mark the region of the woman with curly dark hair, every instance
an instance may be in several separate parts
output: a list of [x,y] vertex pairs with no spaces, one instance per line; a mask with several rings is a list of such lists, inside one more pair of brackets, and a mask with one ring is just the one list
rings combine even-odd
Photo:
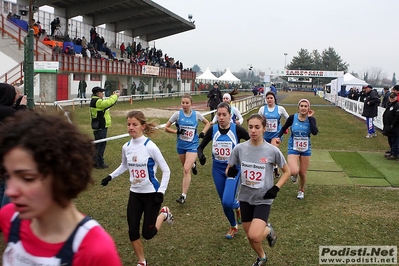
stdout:
[[89,183],[93,183],[91,176],[94,145],[88,137],[78,132],[75,126],[67,122],[63,117],[47,115],[34,112],[26,112],[14,115],[0,130],[0,156],[1,174],[5,176],[7,187],[5,192],[12,202],[0,210],[0,224],[7,246],[3,255],[3,262],[9,262],[4,265],[19,265],[23,260],[36,265],[42,264],[57,265],[121,265],[115,245],[112,239],[97,222],[79,211],[72,200],[80,193],[86,189]]

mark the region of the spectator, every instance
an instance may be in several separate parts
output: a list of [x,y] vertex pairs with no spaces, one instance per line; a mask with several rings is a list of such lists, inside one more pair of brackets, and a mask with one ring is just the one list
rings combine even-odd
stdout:
[[358,99],[360,102],[364,102],[364,100],[366,96],[365,87],[362,87],[362,90],[359,94],[359,98]]
[[[399,95],[399,85],[396,85],[392,87],[392,92],[395,92]],[[398,103],[399,101],[399,97],[398,98]]]
[[[107,137],[107,131],[109,126],[111,126],[111,118],[109,108],[113,106],[117,101],[121,91],[115,91],[108,99],[104,99],[104,93],[105,89],[98,87],[94,87],[92,90],[93,95],[90,103],[91,115],[91,124],[95,140],[99,140],[103,139]],[[109,168],[104,162],[104,154],[106,147],[106,141],[95,143],[96,149],[96,153],[94,166],[98,169]]]
[[87,39],[83,36],[81,40],[81,43],[82,47],[87,46]]
[[378,106],[380,102],[380,99],[377,91],[373,89],[372,85],[368,85],[363,87],[365,94],[364,102],[364,106],[362,116],[366,117],[366,123],[368,131],[368,134],[364,137],[366,138],[370,138],[377,137],[377,135],[375,131],[375,128],[373,123],[374,117],[376,117],[378,113]]
[[252,90],[253,95],[256,96],[259,94],[259,88],[256,86],[254,86]]
[[120,46],[120,55],[123,59],[125,52],[125,46],[123,41],[122,44]]
[[51,34],[49,35],[54,36],[55,31],[59,26],[60,28],[60,20],[58,16],[57,18],[56,18],[50,23],[51,33]]
[[40,34],[38,33],[40,33],[38,24],[36,23],[34,19],[32,21],[32,28],[34,32],[34,36],[38,38]]
[[145,84],[143,80],[140,80],[139,87],[138,89],[141,95],[142,95],[141,98],[142,99],[145,97],[143,96],[144,94],[146,84]]
[[[277,100],[277,98],[277,90],[274,83],[271,83],[270,89],[275,95]],[[277,102],[276,100],[276,105],[277,103]]]
[[[86,99],[86,92],[87,84],[85,80],[84,76],[82,73],[82,77],[80,81],[79,80],[78,91],[78,97],[80,98],[84,98]],[[86,104],[86,100],[85,101]],[[82,101],[81,102],[82,104]]]
[[40,21],[37,21],[37,23],[39,31],[38,37],[39,37],[45,32],[42,28]]
[[383,98],[381,106],[384,108],[386,108],[389,102],[389,96],[391,92],[389,90],[389,86],[388,88],[387,86],[383,88]]
[[[3,124],[5,119],[14,115],[18,111],[27,109],[27,97],[22,95],[19,90],[14,88],[13,86],[6,83],[0,83],[0,129]],[[4,180],[0,180],[0,203],[2,207],[9,202],[9,198],[4,195],[5,185]]]
[[105,90],[105,97],[109,97],[111,94],[113,90],[113,83],[111,81],[107,80],[107,82],[106,80],[104,84],[105,88],[104,88]]
[[[208,102],[208,106],[209,106],[211,111],[216,110],[219,103],[221,103],[223,100],[222,94],[219,88],[218,89],[218,84],[219,83],[215,82],[212,89],[208,92],[207,97],[208,98],[209,98]],[[211,120],[213,120],[214,114],[214,112],[212,112],[211,115]]]
[[168,83],[168,85],[166,87],[168,91],[168,93],[172,93],[173,91],[173,87],[171,83]]
[[389,101],[385,110],[383,114],[383,135],[388,137],[388,141],[390,148],[389,153],[386,153],[385,156],[388,160],[395,160],[399,158],[399,104],[397,101],[398,95],[396,92],[392,92],[389,96]]
[[136,83],[133,81],[130,88],[131,94],[131,95],[135,95],[136,91]]
[[130,43],[129,42],[127,48],[126,46],[127,58],[130,59],[133,53],[133,49]]

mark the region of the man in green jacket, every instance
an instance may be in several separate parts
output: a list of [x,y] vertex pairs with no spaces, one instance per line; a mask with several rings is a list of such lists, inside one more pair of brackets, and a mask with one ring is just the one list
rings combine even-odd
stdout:
[[[103,99],[104,95],[105,89],[97,86],[92,89],[92,96],[90,104],[91,118],[91,124],[95,140],[103,139],[107,137],[107,131],[109,126],[111,126],[111,118],[109,108],[113,106],[117,101],[121,91],[114,91],[112,95],[108,99]],[[104,162],[104,154],[106,146],[106,141],[102,141],[95,144],[96,150],[96,154],[95,158],[94,167],[98,169],[109,168]]]

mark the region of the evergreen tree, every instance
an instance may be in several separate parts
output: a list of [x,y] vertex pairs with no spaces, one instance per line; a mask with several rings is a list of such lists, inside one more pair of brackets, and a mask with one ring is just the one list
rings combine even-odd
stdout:
[[192,71],[195,72],[201,72],[201,68],[196,64],[192,67]]
[[397,84],[396,78],[396,74],[394,73],[393,72],[392,82],[391,80],[391,85],[394,86]]

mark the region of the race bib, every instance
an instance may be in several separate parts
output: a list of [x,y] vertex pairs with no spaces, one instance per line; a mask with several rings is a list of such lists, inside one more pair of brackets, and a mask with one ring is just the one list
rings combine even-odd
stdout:
[[133,184],[140,184],[145,181],[146,181],[148,176],[149,176],[148,171],[147,164],[145,163],[136,163],[131,171],[132,183]]
[[265,164],[261,164],[249,162],[242,162],[241,165],[241,184],[248,187],[255,188],[262,188],[264,187],[265,179],[265,172],[266,166]]
[[278,120],[276,119],[266,119],[266,131],[269,132],[277,132],[278,124]]
[[195,131],[195,127],[189,126],[180,126],[180,128],[185,130],[184,134],[180,134],[179,136],[180,140],[190,142],[192,142],[194,138]]
[[304,152],[308,150],[308,142],[309,138],[307,137],[294,137],[293,140],[294,140],[293,145],[293,149],[297,151]]
[[218,161],[227,162],[232,150],[232,143],[227,141],[214,141],[213,144],[212,148],[212,152],[214,156],[214,159]]

